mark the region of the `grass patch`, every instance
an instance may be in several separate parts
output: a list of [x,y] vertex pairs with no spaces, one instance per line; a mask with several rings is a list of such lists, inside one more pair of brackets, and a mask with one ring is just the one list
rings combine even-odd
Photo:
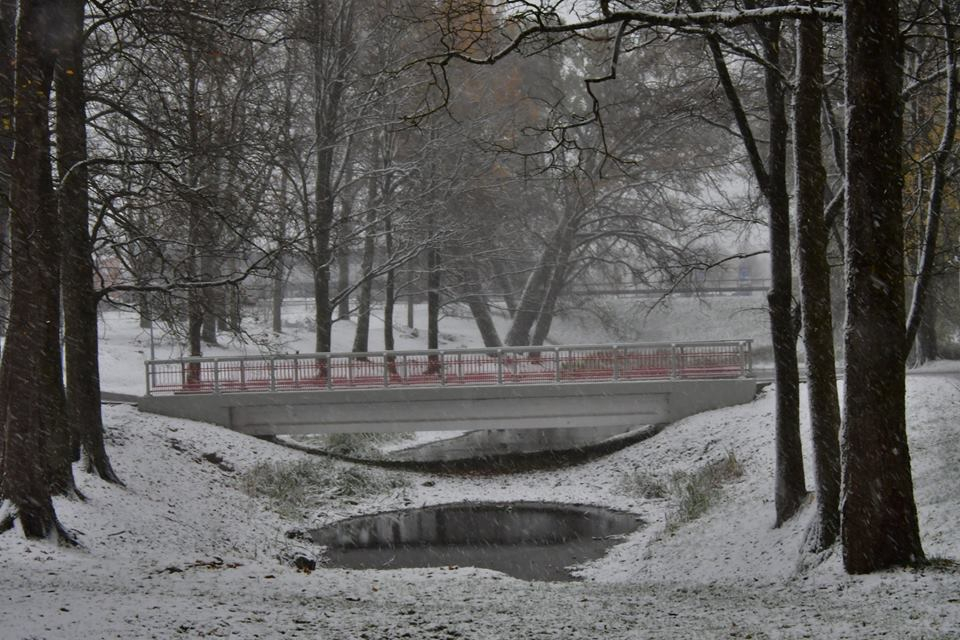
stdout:
[[709,463],[691,473],[682,472],[672,475],[669,484],[669,492],[673,502],[667,514],[667,531],[674,531],[681,525],[699,518],[717,501],[725,484],[742,477],[744,468],[731,450],[722,458]]
[[380,470],[335,464],[327,460],[312,460],[306,459],[293,462],[261,462],[242,475],[242,490],[252,497],[265,498],[276,512],[285,517],[295,519],[303,517],[307,512],[326,504],[342,502],[353,498],[374,496],[407,486],[408,482],[401,475]]
[[621,488],[622,492],[628,495],[647,500],[658,499],[662,499],[668,497],[668,492],[667,487],[654,476],[643,471],[636,469],[632,471],[624,473],[621,479]]

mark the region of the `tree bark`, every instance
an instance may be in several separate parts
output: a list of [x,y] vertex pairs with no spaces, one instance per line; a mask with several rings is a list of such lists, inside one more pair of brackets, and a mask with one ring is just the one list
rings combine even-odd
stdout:
[[473,267],[465,267],[461,269],[463,276],[463,284],[464,298],[473,316],[485,347],[492,348],[501,347],[502,344],[487,303],[487,299],[479,279],[479,275]]
[[61,178],[59,197],[59,210],[62,233],[62,268],[61,283],[64,329],[63,345],[66,369],[66,409],[69,424],[83,449],[86,469],[111,482],[120,483],[113,470],[104,443],[100,396],[97,297],[94,287],[93,245],[89,232],[88,174],[84,162],[87,158],[86,121],[86,102],[84,92],[83,34],[84,0],[63,0],[63,26],[69,29],[69,41],[62,50],[55,71],[57,125],[58,171]]
[[844,566],[849,573],[866,573],[900,565],[915,565],[924,561],[916,510],[905,421],[905,381],[903,239],[901,204],[903,186],[901,168],[902,115],[898,5],[897,0],[847,0],[844,27],[848,121],[846,139],[846,194],[847,300],[844,416],[841,437],[842,470],[841,533]]
[[279,251],[275,259],[271,281],[271,324],[273,332],[278,333],[282,333],[283,329],[283,310],[284,288],[286,275],[285,252]]
[[[372,274],[376,250],[374,226],[376,219],[376,208],[370,207],[367,215],[361,264],[361,275],[362,281],[359,288],[356,331],[353,346],[353,353],[369,351],[369,332],[371,312],[373,278]],[[377,200],[371,196],[371,201]]]
[[840,413],[837,393],[831,305],[830,270],[827,258],[829,233],[824,216],[824,199],[826,175],[822,160],[820,116],[822,93],[823,47],[822,23],[818,20],[801,20],[798,26],[797,59],[797,85],[794,108],[797,215],[797,235],[804,342],[807,355],[807,379],[817,499],[817,514],[808,541],[812,551],[821,551],[833,545],[839,534],[840,453],[839,448]]
[[[395,349],[394,332],[393,326],[394,320],[394,311],[396,294],[395,275],[395,269],[391,268],[386,274],[385,282],[383,319],[384,325],[383,329],[384,349],[390,351]],[[393,260],[394,244],[392,219],[389,213],[384,220],[385,249],[387,260]]]
[[768,222],[770,238],[771,288],[768,297],[770,312],[776,386],[776,418],[777,462],[775,500],[776,522],[778,526],[793,516],[801,505],[806,493],[799,424],[799,378],[796,348],[797,337],[793,314],[792,279],[789,199],[786,181],[787,142],[789,127],[786,114],[785,88],[779,74],[781,37],[779,21],[773,21],[761,29],[766,61],[775,68],[765,68],[766,92],[768,102],[769,136],[767,201],[769,209]]
[[[427,349],[439,350],[439,322],[441,301],[440,297],[441,275],[441,262],[439,248],[432,245],[427,248]],[[429,356],[430,363],[426,373],[438,373],[440,367],[439,360],[434,356]],[[430,227],[433,228],[433,220]]]
[[50,495],[63,473],[59,467],[70,468],[70,459],[50,460],[51,447],[59,452],[66,428],[62,413],[62,380],[55,377],[60,371],[59,341],[50,339],[59,328],[59,307],[56,303],[59,286],[60,249],[55,206],[51,199],[49,144],[49,101],[55,55],[62,37],[56,1],[21,0],[17,27],[14,152],[11,161],[11,230],[13,273],[10,325],[0,367],[0,407],[3,426],[2,495],[14,504],[24,533],[28,538],[56,537],[62,541],[72,541],[58,522]]
[[13,113],[15,42],[15,27],[17,7],[17,0],[0,0],[0,336],[5,335],[9,311],[10,281],[9,271],[10,265],[9,201],[10,191],[9,177],[10,173],[9,163],[13,150]]

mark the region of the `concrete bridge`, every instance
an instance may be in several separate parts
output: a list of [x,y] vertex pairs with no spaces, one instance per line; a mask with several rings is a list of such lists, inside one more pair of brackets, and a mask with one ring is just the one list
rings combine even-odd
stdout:
[[611,434],[642,425],[667,423],[698,412],[750,401],[755,393],[749,340],[713,342],[566,346],[390,352],[301,354],[153,360],[146,363],[147,394],[138,403],[142,411],[212,422],[250,435],[493,429],[598,429]]

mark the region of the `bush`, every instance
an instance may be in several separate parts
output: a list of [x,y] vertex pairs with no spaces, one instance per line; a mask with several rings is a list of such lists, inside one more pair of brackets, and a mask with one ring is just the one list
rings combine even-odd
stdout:
[[721,493],[723,485],[743,476],[743,467],[731,450],[724,458],[709,463],[692,473],[675,473],[670,480],[670,492],[673,502],[672,508],[667,512],[667,529],[673,531],[682,524],[699,518],[714,504]]
[[333,463],[329,461],[304,459],[293,462],[268,462],[260,463],[242,475],[242,490],[252,497],[264,498],[270,502],[273,509],[283,517],[294,518],[302,517],[305,512],[323,505],[359,496],[368,497],[406,486],[406,480],[401,476],[376,469],[369,469]]
[[667,489],[663,484],[652,475],[636,469],[630,472],[626,472],[621,479],[621,488],[624,493],[642,499],[661,499],[666,498],[668,494]]

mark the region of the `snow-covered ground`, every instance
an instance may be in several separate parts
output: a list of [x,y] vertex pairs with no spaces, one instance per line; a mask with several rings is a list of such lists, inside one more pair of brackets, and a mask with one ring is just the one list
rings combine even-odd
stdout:
[[[706,413],[675,423],[651,439],[596,461],[561,470],[490,476],[444,476],[362,469],[366,473],[394,479],[393,487],[371,497],[343,499],[334,487],[322,487],[323,499],[301,517],[282,519],[265,499],[244,493],[244,473],[263,461],[292,462],[309,458],[304,454],[204,424],[141,414],[129,406],[105,406],[109,452],[126,488],[111,486],[78,471],[77,478],[87,502],[57,500],[62,524],[76,532],[81,550],[25,541],[17,531],[0,536],[0,638],[167,638],[171,637],[438,638],[960,638],[960,572],[952,562],[960,557],[960,375],[944,371],[908,378],[909,427],[922,535],[927,556],[938,559],[937,568],[855,577],[844,575],[837,553],[815,563],[798,552],[813,505],[783,529],[772,528],[773,398],[769,390],[750,404]],[[464,500],[543,500],[600,505],[633,511],[649,523],[601,559],[579,569],[582,583],[527,583],[492,571],[461,567],[380,571],[317,570],[306,574],[277,560],[300,544],[285,537],[286,531],[361,513]],[[726,487],[720,501],[701,518],[669,530],[665,526],[671,500],[642,500],[624,490],[624,477],[641,471],[664,483],[676,471],[695,469],[732,452],[744,467],[744,476]],[[137,392],[145,339],[132,317],[116,316],[104,327],[104,389]],[[470,330],[449,324],[443,330],[455,343],[475,344]],[[352,469],[347,463],[320,459],[334,471]]]

